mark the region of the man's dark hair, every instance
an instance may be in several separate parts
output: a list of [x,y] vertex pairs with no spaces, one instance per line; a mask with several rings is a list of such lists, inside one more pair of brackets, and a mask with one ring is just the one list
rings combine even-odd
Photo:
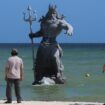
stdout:
[[18,53],[17,49],[12,49],[11,54],[13,56],[18,55]]

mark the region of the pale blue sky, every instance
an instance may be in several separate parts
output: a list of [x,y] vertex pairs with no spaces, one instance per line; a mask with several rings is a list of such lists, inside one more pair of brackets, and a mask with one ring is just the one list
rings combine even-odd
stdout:
[[[64,35],[64,30],[61,35],[57,38],[58,42],[71,43],[105,43],[105,0],[0,0],[0,43],[30,43],[30,40],[28,36],[29,30],[29,24],[25,22],[24,22],[22,13],[27,9],[28,5],[31,5],[33,9],[37,11],[37,21],[33,23],[33,30],[34,32],[38,30],[39,29],[39,25],[38,21],[41,16],[46,14],[48,7],[49,4],[55,4],[57,5],[57,9],[60,13],[65,15],[66,16],[66,20],[74,27],[74,33],[72,37],[67,37],[69,36]],[[39,39],[34,39],[34,42],[39,42]]]

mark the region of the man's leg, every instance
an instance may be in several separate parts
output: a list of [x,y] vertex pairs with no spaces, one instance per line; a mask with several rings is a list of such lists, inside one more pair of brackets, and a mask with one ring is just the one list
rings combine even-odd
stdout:
[[12,82],[14,82],[10,79],[7,79],[6,94],[7,100],[5,103],[11,103],[12,101],[12,88],[11,90],[12,86]]
[[21,99],[20,90],[20,80],[19,79],[15,79],[14,82],[15,89],[15,93],[17,98],[17,103],[21,103],[22,97]]

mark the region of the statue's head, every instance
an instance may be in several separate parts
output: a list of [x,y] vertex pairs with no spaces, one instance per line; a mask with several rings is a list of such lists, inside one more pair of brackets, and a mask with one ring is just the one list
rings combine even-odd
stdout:
[[40,22],[44,21],[43,22],[47,20],[48,19],[63,19],[65,17],[63,15],[59,15],[56,9],[58,7],[55,5],[49,5],[48,11],[45,16],[41,16],[43,17],[38,21],[42,21]]
[[49,5],[48,12],[49,15],[54,14],[56,14],[57,13],[56,8],[56,4],[55,6],[51,5]]

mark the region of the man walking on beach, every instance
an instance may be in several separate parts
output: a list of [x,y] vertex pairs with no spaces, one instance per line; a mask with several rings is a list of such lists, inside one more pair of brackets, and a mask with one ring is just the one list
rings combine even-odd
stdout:
[[5,69],[5,79],[7,83],[6,89],[6,93],[7,101],[4,103],[12,103],[12,89],[11,89],[13,84],[14,84],[15,92],[17,99],[17,103],[21,103],[22,98],[21,100],[20,90],[20,80],[24,79],[23,78],[23,62],[21,58],[19,56],[18,58],[18,53],[17,49],[12,49],[11,53],[11,57],[8,58],[7,63]]

